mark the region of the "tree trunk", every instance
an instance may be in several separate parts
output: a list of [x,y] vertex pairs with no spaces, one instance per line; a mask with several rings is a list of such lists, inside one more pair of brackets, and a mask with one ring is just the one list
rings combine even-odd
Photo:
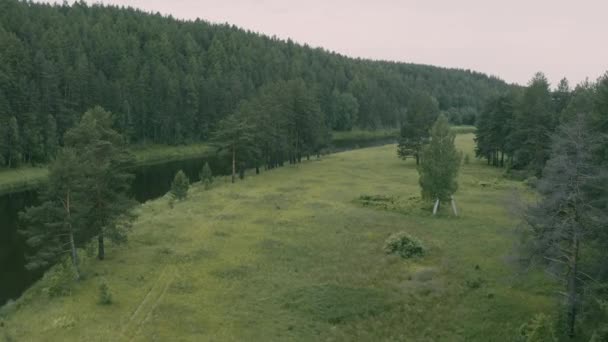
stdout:
[[260,167],[258,166],[256,166],[256,174],[260,174]]
[[104,237],[103,232],[100,232],[98,236],[98,259],[100,260],[104,260],[105,258],[105,254]]
[[577,233],[574,233],[573,240],[573,252],[572,259],[570,267],[570,272],[568,281],[567,306],[567,316],[568,332],[570,338],[574,337],[575,333],[575,327],[577,311],[577,284],[578,262],[579,242]]
[[76,274],[76,280],[80,280],[81,277],[79,267],[79,263],[78,256],[73,233],[73,228],[71,224],[71,194],[69,189],[66,194],[66,200],[65,207],[67,215],[68,221],[69,240],[71,253],[71,259],[74,270]]
[[232,183],[235,183],[236,171],[236,148],[234,145],[232,148]]
[[455,216],[458,216],[458,213],[455,201],[453,197],[454,196],[450,196],[451,200],[451,205]]
[[70,239],[71,256],[72,264],[74,268],[76,280],[80,280],[81,276],[80,273],[78,256],[77,251],[75,244],[73,232],[72,233],[71,228],[70,226],[69,241]]
[[419,155],[417,151],[415,154],[416,161],[416,165],[419,165]]
[[433,217],[436,214],[439,207],[440,202],[439,199],[436,199],[436,200],[433,210]]

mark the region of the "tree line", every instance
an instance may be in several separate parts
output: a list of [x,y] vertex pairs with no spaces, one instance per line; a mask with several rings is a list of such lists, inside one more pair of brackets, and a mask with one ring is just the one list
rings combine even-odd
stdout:
[[0,1],[0,140],[0,167],[14,167],[22,163],[44,163],[54,157],[66,131],[77,124],[85,111],[97,104],[116,115],[114,128],[131,143],[183,144],[196,141],[207,141],[219,126],[220,121],[241,108],[241,102],[251,100],[264,88],[279,88],[285,82],[298,80],[316,100],[322,123],[329,130],[348,130],[355,126],[361,128],[396,127],[418,91],[436,98],[439,107],[456,123],[471,123],[488,95],[511,88],[501,80],[475,72],[402,63],[380,62],[348,58],[325,50],[265,36],[228,25],[211,24],[202,20],[185,21],[132,9],[83,3],[52,5],[13,0]]
[[[559,336],[589,338],[593,341],[608,340],[608,263],[608,165],[608,72],[594,82],[585,81],[571,89],[566,79],[561,80],[556,89],[552,91],[546,78],[542,73],[537,73],[526,87],[497,95],[488,99],[478,121],[476,137],[478,157],[485,158],[489,164],[507,169],[509,174],[528,178],[528,184],[536,187],[540,197],[523,212],[524,226],[521,248],[521,260],[526,265],[541,265],[558,281],[561,309],[556,313],[558,331],[544,335],[544,340],[556,340]],[[539,326],[548,320],[538,318],[532,325]]]

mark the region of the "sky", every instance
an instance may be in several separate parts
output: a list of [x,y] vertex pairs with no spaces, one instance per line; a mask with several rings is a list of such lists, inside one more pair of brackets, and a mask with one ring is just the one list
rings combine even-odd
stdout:
[[544,72],[554,87],[565,76],[572,86],[588,78],[593,81],[608,70],[608,19],[608,0],[354,0],[97,0],[96,3],[123,5],[184,19],[200,18],[215,23],[227,23],[257,32],[331,50],[348,56],[470,69],[497,76],[510,83],[526,84],[537,71]]

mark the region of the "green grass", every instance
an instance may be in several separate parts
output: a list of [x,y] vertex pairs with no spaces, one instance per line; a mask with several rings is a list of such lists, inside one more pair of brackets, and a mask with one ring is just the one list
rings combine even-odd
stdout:
[[148,165],[172,161],[198,158],[210,155],[215,152],[214,148],[208,144],[202,143],[194,143],[196,144],[182,145],[178,146],[156,145],[133,146],[131,150],[135,155],[137,164],[142,165]]
[[0,195],[8,193],[17,192],[35,188],[45,182],[48,174],[48,169],[45,167],[24,167],[16,169],[0,169]]
[[[89,260],[83,267],[87,279],[72,286],[70,297],[50,298],[45,293],[49,280],[38,281],[5,315],[3,333],[17,341],[293,341],[510,341],[519,327],[535,313],[552,311],[553,303],[549,282],[538,272],[517,276],[507,260],[514,242],[513,221],[506,212],[505,201],[513,189],[522,189],[521,183],[500,179],[500,172],[474,159],[462,169],[456,198],[462,216],[453,218],[444,207],[438,217],[431,217],[429,203],[419,210],[403,211],[362,206],[358,201],[365,194],[415,201],[419,194],[418,177],[413,160],[401,161],[396,156],[394,144],[334,154],[298,165],[276,169],[231,185],[226,177],[218,180],[208,192],[195,183],[187,200],[170,208],[166,197],[145,203],[138,208],[139,216],[127,245],[109,247],[107,261]],[[424,256],[406,260],[382,251],[387,236],[402,230],[421,241],[426,249]],[[110,285],[112,305],[98,305],[100,280]],[[458,135],[458,148],[472,155],[473,134]],[[492,186],[479,186],[482,181]]]
[[334,131],[332,134],[332,140],[335,142],[348,141],[352,140],[354,141],[377,140],[392,138],[396,138],[399,134],[399,129],[389,129],[367,130],[362,130],[356,129],[351,131]]

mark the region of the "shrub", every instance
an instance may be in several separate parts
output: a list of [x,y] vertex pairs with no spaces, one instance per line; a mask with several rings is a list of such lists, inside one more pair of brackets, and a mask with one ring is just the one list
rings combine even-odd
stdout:
[[384,251],[388,254],[397,254],[406,259],[418,256],[422,256],[425,252],[425,250],[421,243],[416,239],[410,236],[404,232],[393,233],[385,242]]
[[519,330],[519,340],[527,342],[548,342],[557,341],[554,324],[552,318],[544,314],[537,314],[528,322],[522,325]]
[[100,283],[99,288],[99,294],[98,303],[102,305],[110,305],[112,302],[112,295],[109,286],[105,280],[104,278]]
[[477,278],[471,279],[467,279],[465,282],[465,284],[468,288],[473,290],[481,288],[481,287],[485,282],[482,278],[478,277]]
[[75,272],[68,258],[64,258],[64,260],[60,262],[45,273],[42,282],[46,285],[43,290],[45,292],[51,297],[56,297],[69,296],[71,293],[71,287],[72,283],[75,278]]
[[200,177],[201,181],[204,185],[205,189],[209,189],[213,180],[212,170],[211,169],[208,163],[209,162],[206,162],[200,173]]
[[189,179],[182,170],[177,172],[171,185],[171,194],[175,199],[182,200],[186,198],[189,187]]

